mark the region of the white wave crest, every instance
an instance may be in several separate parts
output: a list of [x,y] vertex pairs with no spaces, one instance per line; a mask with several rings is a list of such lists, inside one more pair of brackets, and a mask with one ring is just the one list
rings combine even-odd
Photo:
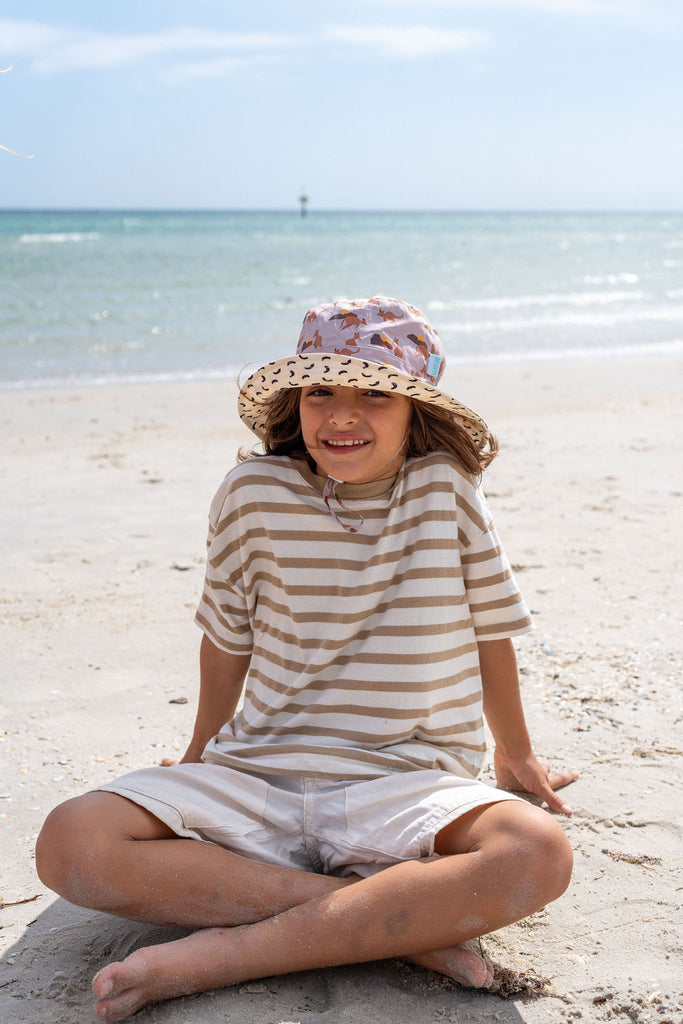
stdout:
[[587,360],[597,358],[607,358],[637,356],[662,356],[683,354],[683,338],[659,342],[618,346],[570,347],[555,350],[547,349],[534,349],[522,352],[514,351],[495,353],[453,355],[447,352],[448,366],[486,363],[509,363],[543,361],[558,361],[570,359]]
[[487,299],[461,299],[448,302],[435,300],[428,303],[428,308],[434,311],[468,309],[518,309],[528,307],[559,305],[577,306],[606,305],[619,302],[646,301],[650,298],[644,291],[625,291],[592,291],[565,294],[555,293],[515,296],[504,296]]
[[49,233],[27,233],[23,234],[19,237],[19,241],[25,244],[48,243],[54,243],[58,244],[68,242],[94,241],[99,240],[101,236],[99,232],[53,232]]
[[511,332],[523,330],[550,329],[561,327],[610,327],[624,324],[661,323],[676,323],[683,322],[683,306],[657,306],[609,313],[591,312],[565,312],[558,315],[549,314],[537,316],[443,323],[438,324],[441,333],[451,332],[462,334],[472,334],[484,331]]
[[44,388],[95,387],[115,385],[171,383],[178,382],[237,380],[241,367],[229,365],[222,368],[157,371],[125,373],[113,372],[96,374],[76,373],[57,376],[28,378],[0,381],[0,391],[34,390]]

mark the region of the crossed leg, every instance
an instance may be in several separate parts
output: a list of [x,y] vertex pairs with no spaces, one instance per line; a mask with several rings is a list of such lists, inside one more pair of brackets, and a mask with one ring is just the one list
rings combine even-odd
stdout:
[[137,950],[122,962],[108,965],[95,977],[96,1015],[103,1021],[123,1020],[149,1002],[220,987],[255,978],[329,966],[402,956],[473,985],[491,984],[485,963],[462,943],[527,916],[563,893],[571,873],[571,850],[561,827],[547,812],[521,802],[499,802],[471,811],[438,833],[435,858],[400,863],[366,879],[354,881],[255,863],[212,844],[178,838],[153,815],[115,794],[91,793],[59,806],[47,820],[38,841],[36,856],[40,879],[71,902],[141,921],[199,929],[186,938]]

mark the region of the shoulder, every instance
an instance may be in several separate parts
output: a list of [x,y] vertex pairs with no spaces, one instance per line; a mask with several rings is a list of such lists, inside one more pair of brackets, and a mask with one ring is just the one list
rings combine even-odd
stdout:
[[230,470],[219,486],[211,502],[210,519],[214,522],[225,515],[227,509],[244,507],[248,503],[250,494],[264,495],[264,489],[282,486],[291,487],[298,474],[291,458],[280,456],[255,456],[242,461]]
[[444,450],[437,450],[426,455],[406,460],[405,466],[406,480],[406,492],[421,496],[429,495],[440,504],[450,507],[458,520],[468,521],[476,530],[485,530],[490,527],[491,514],[478,480],[465,470],[457,458]]
[[440,449],[421,456],[406,459],[405,470],[408,479],[416,479],[421,478],[446,483],[458,492],[478,490],[478,481],[467,472],[457,458],[446,451]]
[[268,479],[277,480],[285,478],[292,471],[293,461],[289,456],[261,455],[263,456],[252,456],[240,462],[230,470],[226,476],[224,483],[228,481],[238,485],[253,479],[268,480]]
[[287,456],[253,456],[240,462],[227,473],[219,488],[230,490],[244,487],[255,483],[276,483],[287,480],[296,474],[295,461]]

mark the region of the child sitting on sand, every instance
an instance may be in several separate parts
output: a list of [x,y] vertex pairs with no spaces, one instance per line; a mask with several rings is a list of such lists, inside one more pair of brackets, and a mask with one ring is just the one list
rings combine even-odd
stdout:
[[[325,304],[307,313],[296,354],[257,370],[240,389],[239,415],[264,443],[265,454],[245,459],[227,475],[211,506],[206,579],[196,619],[202,628],[200,697],[192,741],[179,765],[141,769],[55,808],[44,825],[37,846],[37,868],[44,883],[73,903],[140,921],[193,929],[186,938],[142,949],[100,971],[93,984],[98,1018],[121,1021],[147,1003],[272,975],[401,955],[476,988],[492,984],[492,967],[467,941],[519,920],[560,896],[570,881],[572,854],[564,832],[550,813],[504,790],[526,790],[563,815],[572,811],[554,791],[577,777],[574,772],[552,773],[535,758],[525,723],[512,640],[532,627],[476,481],[497,450],[484,421],[437,386],[445,365],[440,339],[419,310],[395,299],[376,297],[364,302]],[[494,736],[497,789],[477,780],[486,751],[483,714]]]

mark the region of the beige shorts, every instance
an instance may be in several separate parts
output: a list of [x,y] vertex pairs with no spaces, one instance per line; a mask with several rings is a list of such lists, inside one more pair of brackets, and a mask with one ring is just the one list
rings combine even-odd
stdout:
[[433,855],[435,837],[442,828],[474,808],[518,797],[480,782],[433,770],[420,770],[367,781],[336,781],[291,777],[261,777],[214,764],[187,764],[170,767],[152,767],[135,771],[99,788],[119,794],[148,810],[180,836],[210,842],[255,861],[339,876],[356,873],[365,877],[396,863]]

